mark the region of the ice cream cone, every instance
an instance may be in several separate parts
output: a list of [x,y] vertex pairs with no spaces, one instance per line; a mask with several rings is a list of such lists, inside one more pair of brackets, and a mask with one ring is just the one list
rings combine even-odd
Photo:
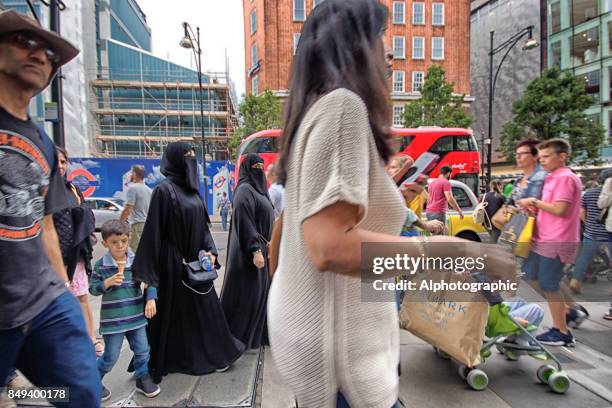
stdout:
[[116,261],[116,262],[118,266],[118,273],[122,275],[123,275],[126,263],[126,261]]

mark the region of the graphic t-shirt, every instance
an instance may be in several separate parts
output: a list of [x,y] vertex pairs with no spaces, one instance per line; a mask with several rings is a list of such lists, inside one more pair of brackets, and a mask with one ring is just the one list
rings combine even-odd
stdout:
[[48,156],[35,124],[30,120],[24,121],[14,117],[0,107],[0,318],[0,330],[14,328],[28,322],[45,309],[52,301],[66,290],[62,281],[51,266],[44,250],[41,233],[43,217],[63,209],[68,205],[63,183],[56,166],[50,167],[55,161]]

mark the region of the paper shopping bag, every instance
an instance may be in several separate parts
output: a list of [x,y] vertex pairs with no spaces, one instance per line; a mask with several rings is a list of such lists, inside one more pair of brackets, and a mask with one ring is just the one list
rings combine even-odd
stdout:
[[[456,301],[451,299],[457,299],[457,293],[451,294],[445,291],[438,292],[424,291],[407,291],[403,301],[400,313],[400,326],[430,344],[444,351],[457,361],[469,367],[475,366],[481,362],[480,352],[488,316],[488,304],[479,293],[463,292],[460,298],[466,301]],[[442,279],[448,280],[465,279],[459,276],[441,272],[427,272],[415,279],[419,288],[420,282],[427,279],[438,281]],[[432,274],[438,274],[437,278]]]

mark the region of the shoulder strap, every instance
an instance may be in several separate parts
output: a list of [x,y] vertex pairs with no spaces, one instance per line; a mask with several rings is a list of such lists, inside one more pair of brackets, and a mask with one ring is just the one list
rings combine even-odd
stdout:
[[52,140],[40,126],[36,125],[40,140],[42,141],[43,145],[48,157],[50,168],[53,169],[56,167],[56,151],[54,142]]

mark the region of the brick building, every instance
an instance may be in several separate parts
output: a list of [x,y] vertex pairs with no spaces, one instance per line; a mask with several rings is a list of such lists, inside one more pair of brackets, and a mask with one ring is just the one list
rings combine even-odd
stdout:
[[[432,0],[406,1],[382,0],[390,11],[385,43],[394,50],[394,73],[389,83],[394,110],[394,125],[400,125],[404,104],[419,97],[425,73],[430,64],[441,64],[447,71],[447,80],[454,83],[456,93],[470,96],[470,0]],[[281,97],[287,96],[292,57],[298,42],[303,23],[312,9],[324,0],[243,0],[245,32],[245,57],[246,92],[257,94],[268,88]],[[473,100],[468,96],[467,101]]]

